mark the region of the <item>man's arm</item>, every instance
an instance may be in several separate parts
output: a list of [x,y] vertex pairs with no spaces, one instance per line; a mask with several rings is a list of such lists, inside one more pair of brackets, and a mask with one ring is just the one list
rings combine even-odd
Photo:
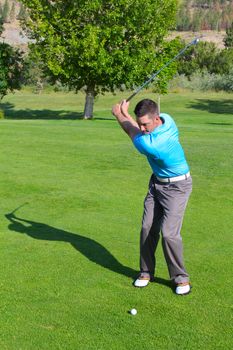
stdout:
[[115,116],[123,130],[127,133],[132,140],[133,140],[134,137],[141,132],[136,121],[132,118],[128,112],[129,102],[125,102],[127,101],[125,99],[124,101],[120,103],[113,106],[112,110],[112,114]]

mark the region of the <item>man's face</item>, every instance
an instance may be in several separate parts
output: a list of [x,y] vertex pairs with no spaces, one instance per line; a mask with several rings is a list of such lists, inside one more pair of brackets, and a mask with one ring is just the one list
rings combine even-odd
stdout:
[[137,122],[142,133],[144,134],[148,134],[152,132],[155,128],[162,124],[162,122],[159,116],[153,116],[151,117],[147,115],[145,115],[137,119]]

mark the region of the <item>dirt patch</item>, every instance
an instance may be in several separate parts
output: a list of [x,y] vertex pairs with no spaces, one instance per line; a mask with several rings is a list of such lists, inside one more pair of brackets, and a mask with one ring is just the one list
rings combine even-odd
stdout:
[[188,42],[192,41],[194,38],[198,37],[202,37],[202,39],[200,39],[207,42],[211,42],[215,43],[218,48],[222,49],[225,47],[224,44],[224,37],[226,36],[226,32],[224,31],[218,32],[220,31],[214,31],[206,30],[208,31],[192,32],[172,32],[170,36],[169,37],[173,38],[177,36],[181,37],[183,39]]

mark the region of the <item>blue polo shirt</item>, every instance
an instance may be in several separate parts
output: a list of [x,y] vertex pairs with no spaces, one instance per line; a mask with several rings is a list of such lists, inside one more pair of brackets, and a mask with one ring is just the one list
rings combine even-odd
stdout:
[[149,134],[144,134],[140,133],[135,136],[133,140],[134,145],[138,151],[146,156],[154,174],[159,177],[164,178],[173,177],[186,174],[189,170],[189,167],[185,158],[184,152],[181,145],[179,141],[179,136],[178,129],[173,119],[168,114],[162,113],[159,115],[163,122],[163,124],[157,127]]

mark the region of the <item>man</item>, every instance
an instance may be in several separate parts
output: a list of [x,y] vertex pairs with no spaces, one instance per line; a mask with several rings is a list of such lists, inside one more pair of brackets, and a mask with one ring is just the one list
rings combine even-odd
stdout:
[[180,234],[184,212],[192,189],[192,181],[186,159],[178,137],[178,130],[174,121],[168,114],[163,113],[159,114],[157,104],[153,101],[148,99],[144,99],[137,104],[134,111],[136,117],[136,121],[131,117],[128,111],[129,103],[125,100],[121,103],[113,106],[112,112],[125,132],[129,135],[138,151],[146,156],[153,172],[149,184],[149,189],[144,202],[144,209],[140,239],[140,274],[134,282],[134,287],[143,287],[147,286],[149,282],[154,280],[154,276],[156,264],[155,253],[161,231],[162,235],[162,246],[170,277],[176,287],[175,292],[179,295],[184,295],[190,292],[190,288],[189,276],[185,269],[183,259],[183,250],[182,239]]

